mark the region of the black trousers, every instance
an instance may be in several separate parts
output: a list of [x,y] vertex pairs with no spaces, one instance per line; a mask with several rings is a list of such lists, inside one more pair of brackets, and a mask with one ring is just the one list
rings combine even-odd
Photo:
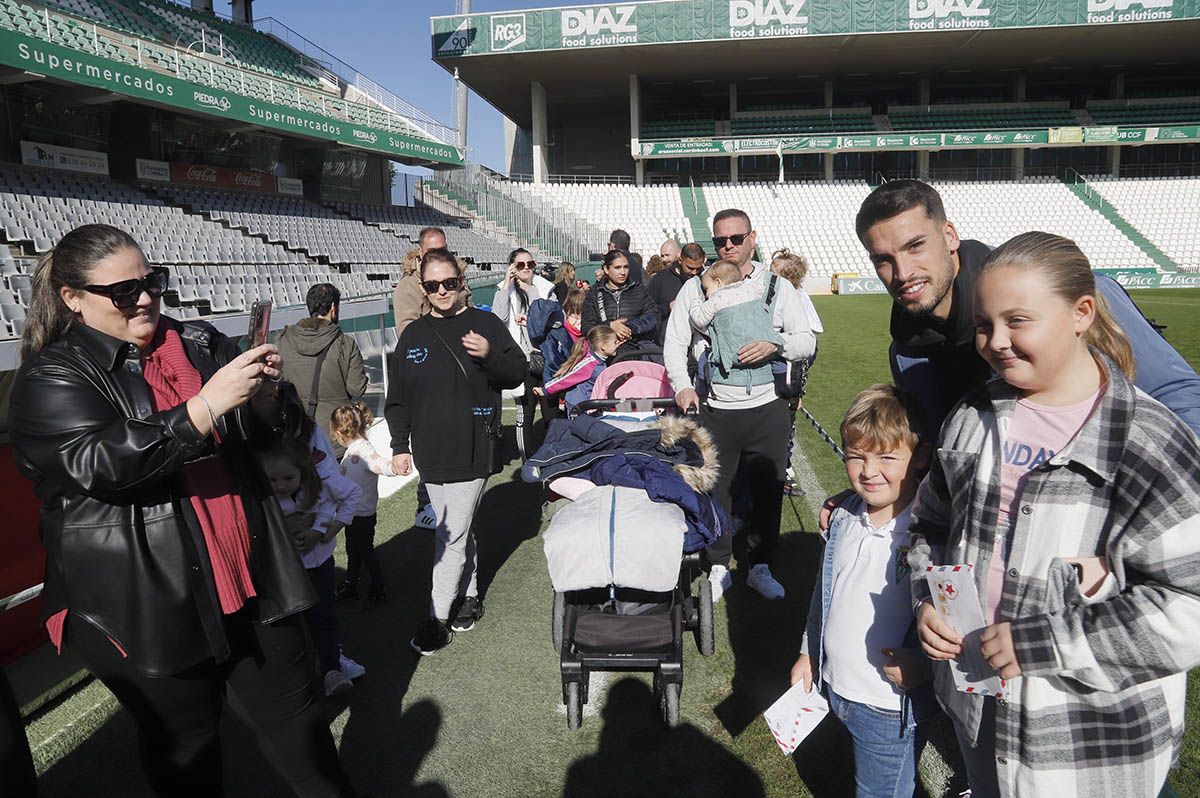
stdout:
[[207,798],[222,795],[222,769],[218,730],[226,692],[255,733],[264,756],[301,798],[329,798],[354,795],[339,762],[336,748],[318,698],[318,686],[301,616],[292,616],[267,626],[253,620],[253,608],[246,608],[226,618],[225,625],[233,653],[225,663],[206,663],[170,677],[149,677],[139,672],[98,629],[72,613],[68,617],[65,642],[131,713],[139,729],[144,771],[159,796]]
[[357,582],[361,575],[361,571],[364,565],[370,577],[372,589],[384,587],[384,577],[378,554],[375,549],[374,543],[377,521],[377,513],[356,516],[346,530],[347,570],[346,577],[349,581]]
[[[753,504],[752,517],[742,533],[753,536],[748,555],[751,566],[770,562],[778,541],[783,489],[786,471],[791,424],[791,416],[786,401],[776,398],[766,405],[746,410],[721,410],[701,405],[700,422],[712,434],[719,453],[720,475],[712,494],[728,515],[732,509],[732,490],[735,479],[740,476],[748,487]],[[710,564],[728,565],[732,550],[733,536],[727,532],[706,550]]]
[[37,792],[37,779],[20,709],[4,671],[0,667],[0,796],[35,796]]

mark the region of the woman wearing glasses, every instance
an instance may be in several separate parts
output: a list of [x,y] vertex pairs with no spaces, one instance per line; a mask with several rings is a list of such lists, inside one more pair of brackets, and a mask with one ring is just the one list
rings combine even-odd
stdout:
[[351,795],[319,703],[300,613],[315,600],[268,484],[250,454],[243,432],[263,386],[279,379],[282,361],[269,343],[240,355],[236,346],[207,323],[181,323],[160,315],[160,298],[167,286],[167,270],[149,268],[135,239],[108,225],[86,225],[70,232],[38,263],[11,401],[11,435],[18,464],[43,499],[41,534],[47,553],[43,610],[52,642],[70,648],[116,696],[138,724],[144,768],[155,792],[164,796],[222,795],[218,725],[226,691],[235,696],[263,743],[263,752],[299,796]]
[[525,356],[497,316],[456,302],[463,277],[456,259],[445,249],[433,249],[421,258],[420,275],[432,312],[407,326],[390,361],[390,378],[385,413],[392,436],[393,468],[398,475],[410,474],[415,464],[426,484],[437,523],[432,581],[430,617],[419,624],[410,644],[421,655],[430,655],[449,644],[454,631],[470,631],[484,614],[476,583],[476,548],[471,526],[487,479],[498,467],[492,448],[494,434],[499,428],[502,389],[520,385],[528,370]]
[[[493,301],[493,312],[507,324],[508,331],[528,360],[535,348],[530,341],[526,325],[529,307],[535,300],[554,298],[554,284],[534,272],[535,262],[533,256],[522,247],[510,252],[508,269],[498,288]],[[527,368],[527,375],[520,385],[503,395],[513,397],[517,404],[517,443],[522,460],[532,453],[532,440],[533,418],[536,401],[533,388],[540,384],[542,368]]]

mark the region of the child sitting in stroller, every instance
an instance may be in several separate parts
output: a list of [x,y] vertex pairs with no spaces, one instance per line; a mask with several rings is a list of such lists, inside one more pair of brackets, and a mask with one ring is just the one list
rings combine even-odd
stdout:
[[590,399],[595,382],[605,367],[605,363],[614,355],[619,345],[618,336],[610,326],[602,324],[592,328],[586,336],[576,341],[570,356],[545,386],[546,393],[552,395],[565,392],[566,409],[569,416],[579,402]]

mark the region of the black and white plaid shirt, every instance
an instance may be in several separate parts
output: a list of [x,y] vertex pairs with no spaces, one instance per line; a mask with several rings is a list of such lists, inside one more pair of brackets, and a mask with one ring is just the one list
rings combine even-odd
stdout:
[[[1187,670],[1200,662],[1200,446],[1192,433],[1172,412],[1135,387],[1106,359],[1109,380],[1103,398],[1075,437],[1048,462],[1029,473],[1013,517],[999,615],[1010,621],[1021,676],[1009,683],[1010,698],[996,702],[996,765],[1003,796],[1156,796],[1177,756],[1183,733]],[[930,474],[922,483],[913,512],[911,560],[914,602],[930,597],[923,575],[926,564],[974,563],[977,588],[985,606],[987,575],[996,537],[1010,532],[999,523],[1000,455],[1017,396],[1012,387],[997,378],[968,395],[945,422]],[[977,738],[985,698],[956,691],[946,664],[935,663],[938,698],[969,740]],[[1092,597],[1081,594],[1074,569],[1062,558],[1106,556],[1110,574]]]

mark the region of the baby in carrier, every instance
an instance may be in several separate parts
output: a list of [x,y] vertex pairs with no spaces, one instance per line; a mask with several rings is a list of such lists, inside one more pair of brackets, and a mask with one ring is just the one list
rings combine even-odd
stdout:
[[783,339],[773,327],[776,281],[770,278],[762,283],[744,281],[740,267],[730,261],[720,261],[709,268],[700,279],[707,300],[693,304],[690,313],[692,324],[711,339],[711,349],[707,357],[707,382],[745,386],[748,394],[752,386],[769,383],[774,380],[770,361],[747,367],[741,363],[737,355],[742,347],[760,340],[782,345]]

